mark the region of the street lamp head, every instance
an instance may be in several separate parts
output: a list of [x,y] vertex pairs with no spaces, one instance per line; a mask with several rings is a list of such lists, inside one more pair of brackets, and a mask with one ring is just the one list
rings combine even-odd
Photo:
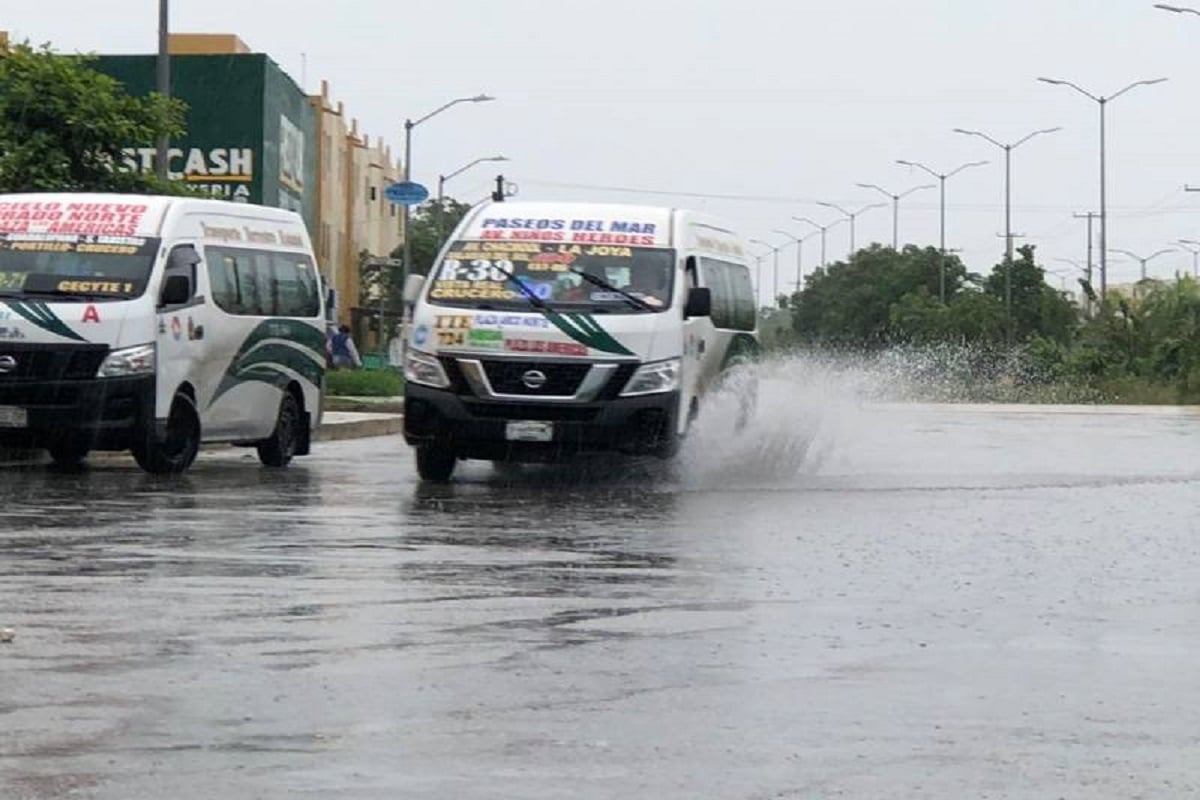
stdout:
[[1044,77],[1040,77],[1036,80],[1049,84],[1054,85],[1069,85],[1071,84],[1067,81],[1059,79],[1055,79]]
[[480,94],[473,97],[468,98],[470,102],[488,102],[496,100],[495,96],[491,96],[486,94]]
[[1200,15],[1200,12],[1193,8],[1177,6],[1160,3],[1156,3],[1153,7],[1163,10],[1176,13],[1188,13]]

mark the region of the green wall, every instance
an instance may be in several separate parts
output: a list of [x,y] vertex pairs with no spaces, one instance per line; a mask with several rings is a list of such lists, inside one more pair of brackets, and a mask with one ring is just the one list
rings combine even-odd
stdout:
[[[172,56],[171,63],[171,92],[188,105],[185,136],[170,144],[178,151],[169,163],[173,175],[218,198],[287,208],[301,212],[312,234],[316,211],[316,116],[304,93],[268,58],[262,54]],[[155,90],[156,58],[151,55],[112,55],[97,57],[94,67],[122,82],[131,94],[142,95]],[[135,169],[153,169],[153,148],[130,145],[126,164]]]

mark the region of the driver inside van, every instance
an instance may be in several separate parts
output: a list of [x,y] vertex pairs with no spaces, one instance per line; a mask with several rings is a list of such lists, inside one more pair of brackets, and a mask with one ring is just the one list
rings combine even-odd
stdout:
[[646,264],[640,264],[635,263],[631,272],[630,283],[628,290],[648,304],[655,307],[663,307],[666,303],[666,291],[665,271],[656,265]]

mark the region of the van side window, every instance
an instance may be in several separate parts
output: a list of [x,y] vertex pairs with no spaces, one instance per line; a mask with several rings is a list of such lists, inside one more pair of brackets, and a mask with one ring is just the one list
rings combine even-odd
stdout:
[[749,270],[746,266],[704,256],[700,261],[701,273],[705,285],[710,289],[712,296],[712,321],[715,327],[738,330],[754,330],[756,315],[752,282]]
[[320,293],[314,265],[308,255],[287,252],[211,246],[206,248],[210,280],[214,303],[226,313],[243,316],[317,317],[320,311]]
[[238,295],[235,280],[236,261],[231,255],[214,253],[214,248],[207,248],[209,281],[213,300],[218,308],[232,313],[238,304]]
[[173,247],[167,259],[167,270],[188,275],[194,294],[197,288],[197,265],[201,260],[194,246],[190,244],[184,244]]
[[306,256],[287,253],[272,253],[277,292],[278,304],[277,313],[281,316],[314,317],[318,315],[320,302],[319,285],[312,263]]

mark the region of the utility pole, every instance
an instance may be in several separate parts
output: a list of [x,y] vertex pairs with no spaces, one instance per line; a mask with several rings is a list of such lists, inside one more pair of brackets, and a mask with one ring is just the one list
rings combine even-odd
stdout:
[[[1091,290],[1093,277],[1093,221],[1099,216],[1096,212],[1075,213],[1073,216],[1078,219],[1087,219],[1087,245],[1086,250],[1087,254],[1086,263],[1085,277],[1089,287]],[[1092,302],[1090,294],[1085,293],[1086,305],[1086,310],[1089,316],[1091,315],[1091,306]]]

